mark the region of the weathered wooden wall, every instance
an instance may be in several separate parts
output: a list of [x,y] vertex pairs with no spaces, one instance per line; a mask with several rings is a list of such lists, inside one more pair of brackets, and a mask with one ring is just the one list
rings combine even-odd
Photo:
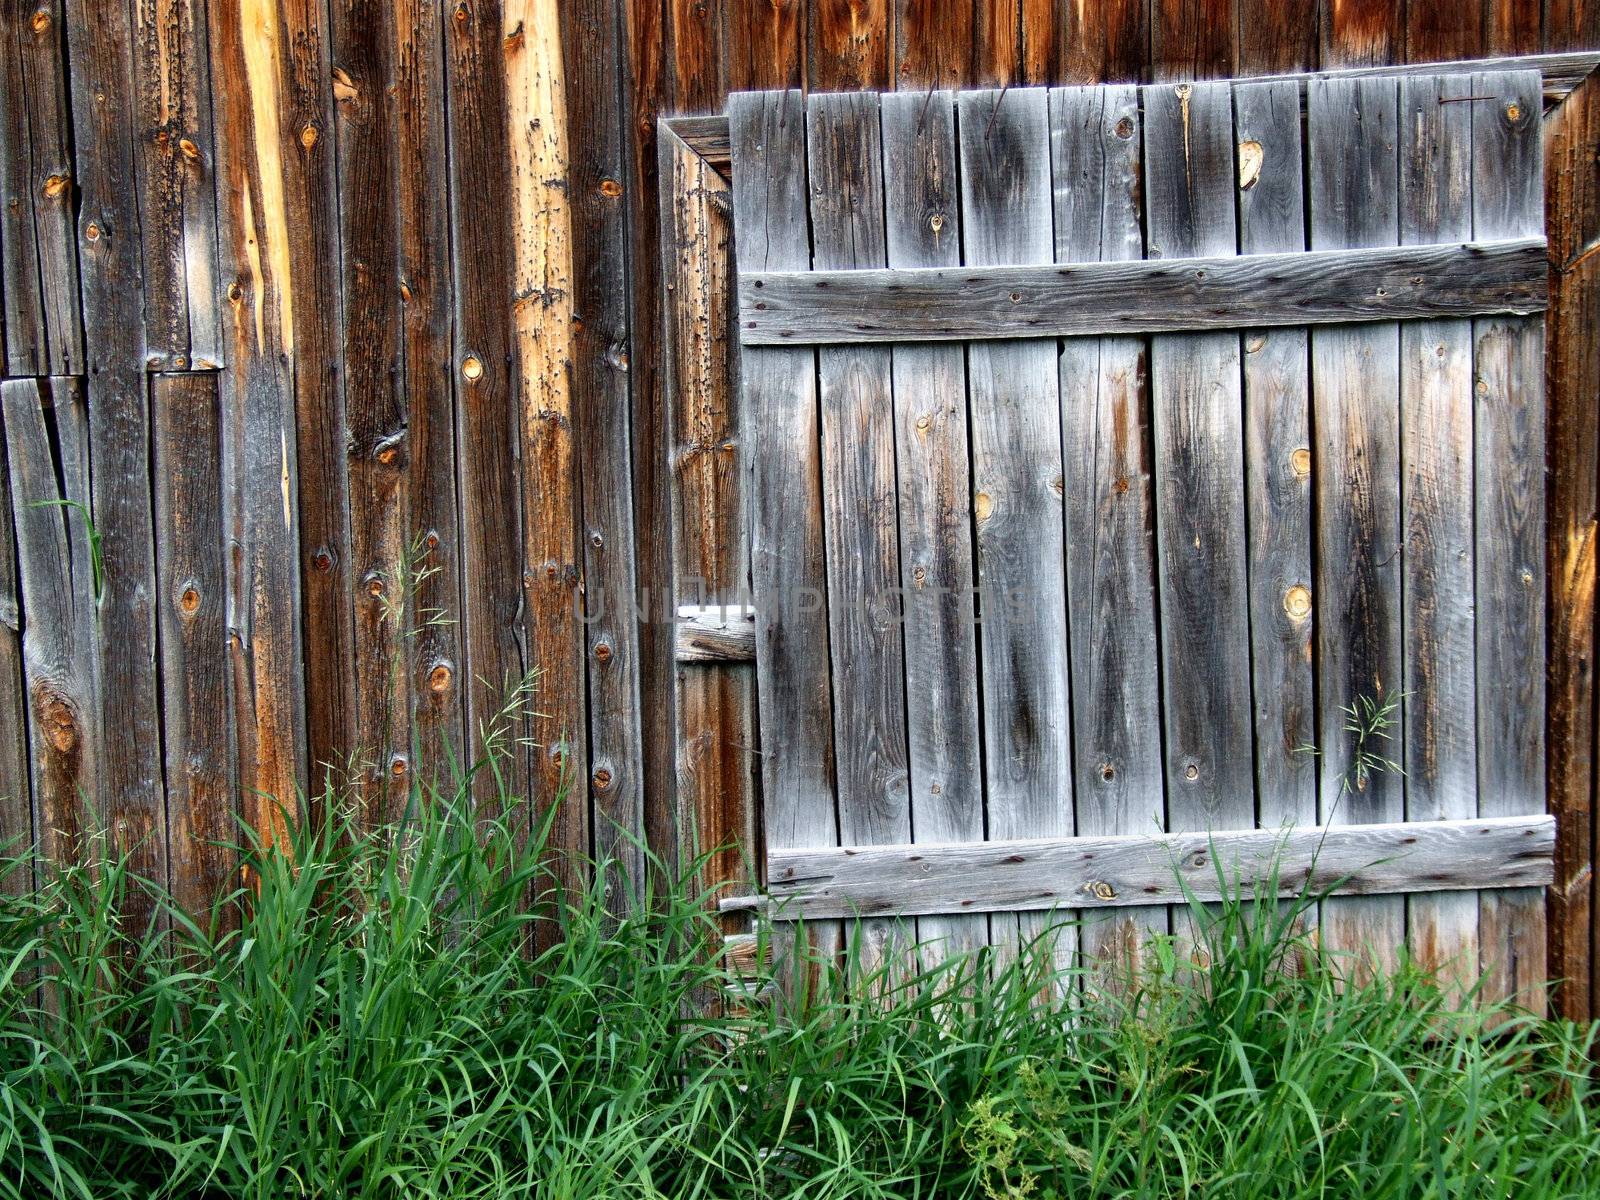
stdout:
[[[511,779],[547,798],[563,774],[577,781],[558,834],[571,848],[627,851],[626,830],[675,846],[672,632],[635,616],[625,599],[643,591],[657,614],[673,600],[671,482],[716,470],[714,443],[686,458],[662,400],[664,301],[658,256],[657,115],[718,110],[729,90],[800,86],[816,90],[1207,77],[1600,46],[1596,0],[707,0],[8,0],[0,6],[0,291],[4,307],[4,443],[0,535],[0,831],[70,854],[86,794],[143,869],[197,904],[231,869],[215,847],[237,808],[264,831],[278,827],[272,797],[338,783],[369,814],[391,812],[415,771],[437,763],[442,745],[480,749],[507,689],[540,670],[529,737]],[[1550,949],[1568,1013],[1587,1016],[1600,976],[1591,948],[1596,510],[1600,465],[1600,163],[1600,86],[1590,80],[1547,123],[1546,163],[1553,306],[1549,324],[1549,791],[1561,821]],[[747,747],[719,747],[715,770],[748,775]]]

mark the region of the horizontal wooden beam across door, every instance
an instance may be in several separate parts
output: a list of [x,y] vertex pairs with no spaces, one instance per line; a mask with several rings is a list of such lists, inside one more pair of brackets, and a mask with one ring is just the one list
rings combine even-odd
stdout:
[[779,920],[818,920],[890,914],[906,917],[937,914],[1086,909],[1220,900],[1227,891],[1252,897],[1265,890],[1285,899],[1301,895],[1367,895],[1543,886],[1551,882],[1555,828],[1553,816],[1534,816],[1202,833],[1017,840],[981,843],[769,849],[767,895],[723,900],[723,911],[758,909]]
[[[1355,67],[1320,72],[1254,77],[1239,82],[1257,83],[1289,80],[1303,85],[1313,79],[1455,75],[1501,70],[1540,70],[1543,81],[1543,101],[1547,110],[1563,101],[1600,63],[1600,51],[1572,52],[1453,61]],[[714,168],[725,171],[732,163],[727,118],[721,114],[663,118],[662,123]]]
[[755,610],[752,606],[731,605],[681,606],[676,611],[675,656],[679,663],[729,663],[754,661],[756,651]]
[[1258,255],[939,269],[755,272],[739,278],[739,330],[746,345],[967,340],[1134,334],[1538,313],[1547,305],[1548,269],[1542,237],[1502,241]]

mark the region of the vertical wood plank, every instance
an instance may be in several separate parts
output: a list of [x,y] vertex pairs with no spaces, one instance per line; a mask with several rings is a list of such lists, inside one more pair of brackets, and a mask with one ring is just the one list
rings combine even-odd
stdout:
[[1237,0],[1237,25],[1238,33],[1237,70],[1241,76],[1301,72],[1313,69],[1317,62],[1318,16],[1319,0]]
[[1544,49],[1550,52],[1580,49],[1594,45],[1600,37],[1600,7],[1591,0],[1544,0],[1543,23]]
[[211,57],[216,77],[236,81],[215,95],[220,284],[228,367],[221,380],[224,444],[222,464],[227,546],[227,621],[239,755],[239,788],[246,820],[270,845],[282,837],[282,811],[306,780],[306,739],[297,479],[297,433],[294,402],[295,302],[289,231],[286,226],[286,176],[290,137],[302,151],[313,151],[321,133],[311,120],[297,126],[279,110],[278,41],[283,32],[266,6],[229,7],[210,7]]
[[[730,299],[732,291],[732,203],[727,182],[669,130],[661,133],[662,276],[666,280],[664,381],[674,469],[671,498],[673,575],[664,601],[721,605],[748,603],[750,570],[746,477],[750,464],[738,453],[746,429],[741,397],[733,378]],[[716,850],[703,875],[705,888],[748,878],[747,867],[760,870],[757,830],[755,676],[751,666],[682,665],[675,669],[675,732],[676,802],[681,813],[682,862]]]
[[975,41],[974,6],[971,0],[894,0],[894,26],[893,87],[906,89],[961,86],[971,82]]
[[[1036,341],[991,341],[968,346],[969,406],[981,635],[982,720],[989,836],[995,839],[1071,834],[1074,828],[1066,608],[1060,593],[1065,579],[1062,458],[1055,345]],[[973,266],[1051,262],[1054,256],[1047,97],[1044,90],[966,92],[957,98],[965,259]],[[1018,932],[1024,941],[1045,934],[1053,923],[1047,913],[1018,917]],[[1066,926],[1053,935],[1055,960],[1070,966],[1076,950],[1074,931]],[[1011,918],[998,918],[990,924],[997,944],[1010,939],[999,932]]]
[[[674,479],[669,460],[670,420],[666,395],[665,322],[670,312],[659,268],[665,261],[667,240],[661,216],[667,211],[658,176],[657,118],[671,108],[672,77],[665,67],[664,11],[658,0],[623,0],[627,170],[623,183],[629,266],[628,326],[635,509],[636,565],[642,600],[651,616],[638,627],[641,704],[656,718],[643,723],[645,822],[648,843],[663,865],[676,863],[679,838],[675,792],[677,752],[672,611],[675,602],[672,557]],[[754,746],[754,734],[744,744]]]
[[1154,80],[1191,80],[1225,77],[1234,73],[1237,60],[1239,30],[1236,0],[1152,0],[1150,68]]
[[[1181,831],[1247,827],[1255,821],[1250,675],[1242,388],[1239,334],[1164,334],[1151,339],[1151,364],[1168,830]],[[1230,255],[1236,252],[1235,173],[1231,92],[1227,84],[1182,84],[1144,89],[1148,256]]]
[[[1541,318],[1485,318],[1474,321],[1475,364],[1477,699],[1479,813],[1486,816],[1545,811],[1545,675],[1529,668],[1545,651],[1545,485],[1544,324]],[[1534,235],[1543,229],[1542,103],[1537,71],[1474,73],[1472,95],[1495,97],[1472,104],[1473,174],[1495,183],[1473,188],[1474,237],[1491,238]],[[1546,928],[1543,897],[1538,891],[1481,892],[1480,915],[1485,991],[1491,997],[1506,996],[1541,1013],[1545,1008]]]
[[450,756],[468,753],[462,703],[461,578],[451,329],[450,206],[446,158],[443,35],[444,8],[431,0],[395,0],[393,15],[395,100],[389,107],[392,133],[401,314],[399,367],[404,388],[406,432],[400,468],[408,473],[410,520],[402,532],[408,547],[422,551],[405,597],[409,660],[411,772],[449,795],[455,785],[449,770]]
[[[822,496],[840,840],[845,845],[910,842],[911,836],[896,487],[896,437],[889,348],[870,346],[825,346],[818,349],[818,382],[821,411]],[[807,105],[808,171],[814,266],[818,270],[880,268],[886,265],[882,150],[877,97],[869,92],[813,95]],[[868,969],[898,957],[896,922],[874,920],[860,922],[862,963]]]
[[[522,500],[517,466],[519,430],[511,383],[511,342],[506,307],[512,296],[512,248],[506,233],[505,199],[511,192],[500,6],[458,0],[447,10],[447,137],[451,198],[451,278],[460,519],[462,685],[467,725],[467,763],[477,766],[493,750],[507,795],[528,797],[528,763],[521,749],[506,745],[506,739],[526,736],[524,702],[514,714],[501,715],[530,672],[546,665],[531,660],[524,642]],[[494,771],[481,769],[472,777],[472,800],[485,809],[498,803],[500,789]]]
[[[1249,536],[1249,604],[1256,758],[1257,821],[1265,829],[1316,823],[1316,761],[1302,749],[1315,741],[1312,637],[1314,624],[1312,486],[1308,335],[1304,329],[1247,330],[1243,335],[1247,525]],[[1234,87],[1236,137],[1241,165],[1238,180],[1240,250],[1247,254],[1295,252],[1306,248],[1300,86],[1288,83],[1239,84]]]
[[973,63],[970,81],[974,86],[1002,86],[1019,82],[1020,22],[1020,0],[990,0],[975,5],[973,24]]
[[326,0],[295,0],[275,5],[252,0],[244,13],[248,70],[264,84],[255,99],[274,103],[279,111],[270,118],[257,112],[281,143],[272,160],[262,159],[264,172],[275,161],[282,177],[277,192],[263,192],[263,220],[283,260],[279,271],[294,391],[297,440],[294,474],[299,506],[309,790],[313,797],[345,792],[355,743],[354,614],[347,424],[341,375],[344,315],[341,272],[329,268],[340,259],[334,87]]
[[[762,810],[768,847],[838,844],[834,801],[834,763],[823,545],[820,447],[814,352],[806,348],[746,348],[740,361],[744,416],[749,420],[751,569],[757,612],[757,682],[762,744]],[[734,161],[733,197],[737,263],[740,270],[809,269],[804,104],[798,91],[730,96],[729,113]],[[806,931],[819,954],[836,953],[840,934],[836,925],[812,925]],[[773,952],[793,972],[795,951],[779,942]]]
[[1595,713],[1593,689],[1597,487],[1600,483],[1600,410],[1588,400],[1600,389],[1600,344],[1591,334],[1600,318],[1600,257],[1588,253],[1592,238],[1600,234],[1600,173],[1594,169],[1593,147],[1600,135],[1600,87],[1592,77],[1545,119],[1545,167],[1551,283],[1546,370],[1549,481],[1546,559],[1550,597],[1547,672],[1547,781],[1549,810],[1557,817],[1556,878],[1549,892],[1549,973],[1561,981],[1555,1000],[1561,1015],[1575,1021],[1589,1020],[1593,1011],[1592,962],[1593,812]]
[[349,767],[351,800],[363,821],[374,826],[402,816],[409,790],[409,673],[404,670],[404,582],[409,569],[409,479],[405,467],[407,419],[400,355],[401,291],[399,285],[396,181],[391,88],[395,36],[389,4],[375,0],[333,0],[330,28],[335,130],[338,148],[339,267],[345,308],[341,346],[346,437],[344,453],[349,486],[349,566],[353,582],[353,737]]
[[66,86],[65,44],[62,35],[63,4],[58,0],[41,0],[33,5],[12,4],[0,11],[0,81],[9,100],[0,116],[0,293],[4,298],[5,361],[8,375],[65,375],[81,373],[84,363],[74,202],[76,189],[70,153],[71,117]]
[[[557,0],[511,0],[506,4],[502,37],[510,152],[513,368],[521,421],[523,504],[523,592],[529,664],[540,672],[536,706],[531,721],[530,795],[541,814],[556,806],[549,833],[556,881],[568,893],[582,885],[581,859],[590,853],[583,633],[576,608],[582,579],[578,543],[581,520],[573,410],[575,326],[573,215],[568,188],[570,155],[565,77]],[[558,927],[541,924],[540,938],[559,937]]]
[[[1356,327],[1318,328],[1312,334],[1314,456],[1318,515],[1317,643],[1320,818],[1327,823],[1375,823],[1404,819],[1403,778],[1391,770],[1363,774],[1355,768],[1356,738],[1346,727],[1349,707],[1388,702],[1402,688],[1399,470],[1399,332],[1396,324],[1373,324]],[[1309,90],[1310,216],[1312,250],[1397,244],[1398,236],[1398,94],[1393,80],[1313,80]],[[1355,973],[1391,969],[1404,938],[1404,899],[1394,896],[1331,899],[1322,906],[1324,940]],[[1367,740],[1366,751],[1393,759],[1399,743],[1377,736]]]
[[[35,838],[32,790],[29,775],[30,760],[16,533],[20,510],[13,507],[9,469],[0,470],[0,846],[5,854],[24,861],[0,882],[0,895],[26,896],[36,885]],[[4,448],[4,404],[0,401],[0,449]]]
[[[644,808],[636,567],[628,363],[623,121],[617,73],[621,66],[617,12],[611,0],[570,0],[561,7],[569,137],[568,196],[571,204],[574,323],[571,370],[578,475],[581,481],[590,761],[587,789],[594,812],[594,857],[616,863],[608,882],[616,912],[640,894],[644,865],[639,839],[644,835]],[[574,791],[586,790],[580,778]]]
[[1482,54],[1486,56],[1507,56],[1539,53],[1543,43],[1543,15],[1540,4],[1524,3],[1519,0],[1485,0],[1483,21]]
[[239,843],[234,804],[236,784],[233,731],[230,723],[218,717],[231,711],[225,617],[220,416],[216,373],[154,375],[151,382],[156,501],[159,624],[173,899],[205,930],[213,907],[233,887],[236,863],[231,847]]
[[[148,403],[143,368],[145,353],[133,124],[132,31],[127,6],[108,0],[72,8],[67,13],[76,159],[81,193],[79,218],[83,298],[88,359],[92,518],[102,543],[102,590],[98,604],[100,732],[102,754],[98,776],[111,848],[127,856],[133,873],[167,884],[167,847],[153,604],[155,581]],[[144,892],[133,892],[128,901],[129,931],[143,929],[154,916],[153,901]]]
[[667,57],[674,84],[674,109],[681,113],[700,113],[720,110],[729,90],[728,57],[723,39],[724,23],[722,12],[726,0],[664,0],[667,50]]
[[213,155],[211,81],[204,6],[196,0],[137,0],[134,11],[135,163],[139,199],[148,366],[162,371],[221,366],[219,311],[216,302],[216,194],[212,174]]
[[[1076,822],[1078,834],[1147,834],[1164,827],[1160,719],[1160,688],[1151,531],[1154,520],[1146,382],[1146,342],[1139,338],[1074,338],[1063,341],[1059,363],[1066,534],[1066,575],[1071,646]],[[1134,260],[1144,257],[1140,208],[1141,150],[1138,92],[1134,86],[1057,89],[1049,97],[1057,262]],[[1166,909],[1152,906],[1079,914],[1083,956],[1110,986],[1126,986],[1150,934],[1167,932]]]
[[[1409,321],[1401,327],[1402,640],[1405,700],[1403,752],[1407,820],[1444,820],[1478,815],[1473,585],[1473,414],[1471,321]],[[1472,225],[1472,94],[1470,77],[1428,76],[1400,81],[1400,241],[1405,244],[1468,240]],[[1477,901],[1473,893],[1440,893],[1408,899],[1408,942],[1413,960],[1466,988],[1477,982]]]
[[1048,84],[1058,81],[1062,72],[1062,49],[1057,34],[1058,22],[1062,19],[1058,14],[1056,0],[1019,0],[1019,79],[1027,84]]
[[1321,7],[1319,68],[1324,70],[1385,64],[1395,61],[1403,45],[1403,30],[1401,22],[1405,6],[1390,0],[1328,0]]
[[[812,91],[881,90],[889,86],[890,0],[812,0],[806,58],[807,77]],[[773,46],[773,59],[780,62],[798,57],[794,48]]]
[[23,616],[22,649],[28,704],[34,827],[40,869],[80,861],[84,851],[85,819],[100,820],[100,736],[95,611],[95,572],[85,516],[90,501],[88,420],[82,385],[74,379],[0,381],[0,409],[4,416],[10,491],[17,539],[18,569]]
[[[974,618],[969,458],[964,351],[957,345],[900,345],[892,347],[900,562],[904,605],[905,687],[912,827],[919,842],[982,841],[984,818],[976,687],[978,672]],[[909,92],[883,96],[882,109],[887,266],[895,268],[960,266],[960,234],[954,103],[949,93],[937,92],[930,99]],[[974,950],[988,941],[988,921],[981,916],[920,918],[917,929],[924,962],[933,963],[949,952]]]

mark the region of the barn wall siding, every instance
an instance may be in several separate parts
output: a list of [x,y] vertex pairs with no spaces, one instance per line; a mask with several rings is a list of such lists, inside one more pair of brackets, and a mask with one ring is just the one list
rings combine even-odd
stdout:
[[[731,89],[802,87],[813,91],[1167,80],[1600,47],[1600,0],[132,0],[14,3],[0,12],[0,297],[4,297],[5,490],[0,491],[0,831],[71,852],[56,814],[65,770],[87,788],[118,844],[194,904],[229,868],[194,840],[214,837],[231,807],[270,836],[279,830],[273,796],[336,797],[374,819],[389,814],[446,743],[471,756],[530,677],[536,713],[509,777],[544,805],[569,787],[562,846],[619,855],[637,833],[670,859],[692,831],[704,843],[749,830],[754,814],[701,800],[681,821],[675,705],[693,703],[709,719],[748,724],[747,684],[684,687],[662,617],[684,582],[672,561],[717,466],[696,432],[737,428],[721,414],[674,412],[661,256],[661,163],[690,178],[679,151],[657,146],[657,116],[719,111]],[[1550,971],[1569,1016],[1588,1016],[1597,985],[1591,916],[1596,715],[1593,654],[1600,417],[1600,91],[1587,81],[1546,121],[1546,197],[1553,301],[1548,323],[1548,791],[1559,820]],[[103,541],[104,575],[56,613],[33,608],[41,571],[82,591],[85,517]],[[720,778],[750,778],[746,746],[695,747]],[[90,511],[25,507],[60,478]]]

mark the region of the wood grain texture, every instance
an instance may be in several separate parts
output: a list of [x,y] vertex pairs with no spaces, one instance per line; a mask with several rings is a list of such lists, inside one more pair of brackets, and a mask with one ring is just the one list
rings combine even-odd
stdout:
[[[1152,339],[1151,364],[1164,715],[1168,829],[1240,828],[1255,817],[1236,806],[1252,792],[1252,733],[1244,479],[1243,410],[1239,335],[1235,334],[1165,334]],[[1145,88],[1145,177],[1149,254],[1159,257],[1231,253],[1236,249],[1235,158],[1230,90],[1224,83]]]
[[[768,849],[837,843],[838,831],[833,800],[835,775],[825,587],[820,446],[815,353],[803,348],[746,349],[740,360],[743,415],[752,472],[749,504],[752,585],[757,604],[757,665],[762,761],[762,815]],[[809,267],[804,103],[798,91],[737,94],[729,100],[729,120],[737,169],[732,180],[738,270]],[[838,926],[812,925],[806,933],[818,955],[833,955],[840,945]],[[793,947],[780,940],[773,952],[781,970],[793,972],[798,961]]]
[[[727,182],[668,129],[660,132],[662,276],[670,303],[664,306],[665,391],[671,463],[671,577],[667,602],[693,598],[715,607],[722,627],[724,604],[747,608],[751,572],[748,485],[754,464],[742,461],[737,453],[745,423],[741,392],[734,379],[729,313],[732,269],[732,201]],[[674,810],[670,843],[664,848],[657,833],[653,844],[684,863],[715,850],[705,869],[705,887],[743,880],[760,867],[757,733],[755,707],[756,625],[752,607],[744,659],[749,665],[737,668],[673,667]],[[677,640],[704,630],[703,623],[675,608]]]
[[[1401,587],[1399,332],[1397,324],[1312,330],[1313,429],[1318,521],[1317,622],[1319,790],[1321,820],[1329,824],[1399,821],[1404,815],[1403,779],[1395,770],[1361,771],[1356,756],[1363,750],[1392,759],[1398,746],[1386,737],[1370,736],[1363,746],[1347,727],[1351,708],[1390,702],[1403,689]],[[1312,82],[1308,131],[1311,248],[1393,245],[1398,241],[1398,90],[1394,80],[1341,79]],[[1324,941],[1354,972],[1391,969],[1404,939],[1404,901],[1397,897],[1331,900],[1322,907]]]
[[[972,600],[974,582],[964,353],[959,346],[892,346],[895,447],[911,822],[917,841],[980,841],[984,831],[983,784],[977,698],[977,637]],[[881,110],[888,267],[954,265],[960,260],[960,209],[953,97],[943,91],[926,98],[908,92],[883,97]],[[917,924],[924,962],[936,961],[945,951],[974,949],[988,941],[988,922],[982,918],[929,918]]]
[[1455,316],[1497,312],[1536,313],[1548,302],[1544,240],[1530,239],[1399,248],[1252,255],[1241,259],[1177,255],[1171,259],[1062,266],[756,273],[740,277],[740,335],[744,344],[869,343],[890,340],[957,340],[1154,333]]
[[90,502],[88,415],[82,385],[74,379],[0,381],[0,410],[4,416],[12,520],[16,529],[19,589],[23,608],[22,649],[28,711],[34,831],[41,879],[49,864],[81,863],[93,824],[101,821],[101,735],[95,612],[96,577],[86,516]]
[[1403,53],[1398,56],[1409,62],[1428,62],[1474,58],[1484,53],[1485,4],[1462,3],[1457,0],[1408,0],[1403,9]]
[[1365,66],[1392,62],[1399,58],[1403,43],[1402,20],[1405,6],[1386,0],[1329,0],[1321,5],[1320,48],[1320,63],[1323,68]]
[[[1546,649],[1544,546],[1545,539],[1543,321],[1501,318],[1475,321],[1476,570],[1478,781],[1480,814],[1505,815],[1545,811],[1545,675],[1529,668]],[[1473,229],[1494,232],[1542,228],[1544,214],[1538,78],[1531,72],[1493,72],[1473,76],[1473,94],[1495,97],[1472,105],[1473,170],[1478,179],[1493,178],[1498,186],[1473,188]],[[1546,930],[1543,897],[1537,893],[1485,892],[1480,903],[1482,962],[1488,995],[1512,997],[1537,1012],[1545,1008]]]
[[80,373],[85,367],[79,288],[74,176],[65,46],[62,35],[63,5],[59,0],[42,0],[34,5],[10,4],[0,11],[0,76],[8,102],[0,119],[0,292],[4,301],[5,362],[8,375],[66,375]]
[[[1055,346],[1039,341],[974,342],[968,349],[968,395],[980,618],[980,671],[988,836],[998,838],[1073,833],[1071,716],[1066,605],[1061,593],[1065,574],[1062,454]],[[1054,259],[1047,93],[1041,89],[965,92],[957,100],[963,246],[969,265],[1046,263]],[[1070,964],[1076,951],[1074,931],[1064,927],[1054,932],[1056,961]],[[1024,916],[1017,929],[1024,941],[1043,934],[1051,924],[1044,918]],[[991,927],[997,945],[1011,937],[998,918]]]
[[801,86],[806,68],[807,3],[803,0],[755,0],[755,2],[723,5],[726,23],[725,41],[726,71],[729,91],[760,90]]
[[976,20],[982,16],[970,0],[893,0],[893,86],[898,89],[970,86],[973,81],[974,56],[977,39]]
[[[222,426],[216,373],[157,375],[151,379],[152,433],[155,466],[159,628],[164,689],[162,693],[165,760],[173,899],[203,929],[208,927],[213,903],[236,887],[237,861],[231,848],[239,843],[235,746],[231,723],[217,717],[232,711],[230,665],[225,623],[226,592],[222,506]],[[229,906],[220,909],[225,919],[235,911]]]
[[1277,882],[1276,896],[1287,898],[1330,889],[1335,895],[1368,897],[1392,893],[1476,888],[1493,882],[1537,887],[1550,879],[1555,829],[1549,816],[1267,830],[1253,829],[1147,836],[999,840],[978,844],[819,848],[773,853],[769,895],[725,901],[727,907],[759,907],[787,919],[862,915],[1102,908],[1223,898],[1219,877],[1238,880],[1246,897]]
[[1214,79],[1235,74],[1238,53],[1239,23],[1238,0],[1151,0],[1151,23],[1150,73],[1153,79],[1178,81]]
[[[128,854],[132,873],[167,883],[167,843],[154,604],[155,578],[148,400],[144,375],[145,339],[133,133],[132,31],[127,7],[111,2],[69,8],[67,24],[77,176],[81,189],[79,216],[82,294],[88,367],[91,514],[101,542],[101,592],[97,599],[99,735],[102,756],[98,776],[111,848]],[[126,915],[130,932],[144,929],[156,916],[152,898],[143,891],[130,892]]]
[[[13,507],[10,471],[0,469],[0,842],[6,856],[18,860],[0,881],[0,896],[25,896],[37,886],[36,838],[32,797],[26,679],[24,668],[21,598],[18,574],[16,515]],[[4,402],[0,395],[0,448],[4,448]]]
[[[822,514],[826,560],[834,745],[840,837],[845,844],[899,843],[912,838],[901,612],[903,606],[896,499],[896,435],[890,352],[887,347],[825,347],[818,352],[818,384],[821,413]],[[807,106],[807,159],[814,266],[836,270],[884,266],[886,253],[882,148],[877,97],[859,92],[810,96]],[[873,965],[898,957],[896,926],[870,921],[860,929],[862,962]]]
[[1318,16],[1319,0],[1237,0],[1237,71],[1242,76],[1308,71],[1318,63]]
[[1552,283],[1546,360],[1548,495],[1546,553],[1549,602],[1547,677],[1547,803],[1558,822],[1555,882],[1549,892],[1549,972],[1562,981],[1555,992],[1556,1009],[1572,1020],[1586,1020],[1593,1013],[1591,926],[1593,908],[1594,664],[1597,484],[1600,480],[1600,410],[1587,399],[1600,388],[1600,343],[1590,335],[1600,317],[1600,256],[1586,254],[1591,238],[1600,233],[1600,174],[1592,170],[1593,148],[1600,140],[1600,86],[1591,80],[1560,105],[1545,121],[1545,184]]
[[1060,6],[1056,20],[1061,68],[1060,81],[1065,83],[1136,82],[1143,78],[1148,63],[1150,32],[1149,3],[1145,0],[1103,0],[1095,5],[1066,3]]
[[[1401,326],[1401,352],[1402,648],[1406,699],[1402,741],[1407,819],[1453,819],[1477,816],[1474,617],[1472,336],[1470,321],[1423,321]],[[1406,244],[1466,236],[1471,228],[1474,183],[1471,78],[1425,77],[1400,81],[1400,239]],[[1477,981],[1477,898],[1463,895],[1408,900],[1408,943],[1413,959],[1465,987]]]
[[[569,893],[582,885],[582,862],[591,850],[591,812],[583,782],[588,777],[583,642],[577,601],[582,579],[573,386],[578,313],[574,291],[575,258],[564,58],[560,38],[544,36],[558,28],[560,6],[553,0],[515,0],[504,9],[502,35],[509,155],[513,381],[521,432],[523,606],[529,667],[538,672],[538,688],[527,722],[530,741],[529,798],[540,817],[551,811],[549,846],[556,884]],[[559,927],[549,921],[539,926],[540,942],[559,937]]]
[[[814,0],[805,6],[809,16],[805,57],[808,85],[814,91],[882,90],[890,85],[890,0]],[[773,59],[781,62],[783,55],[774,52]]]
[[407,750],[411,777],[421,770],[423,784],[450,787],[448,751],[460,756],[468,751],[463,706],[462,596],[451,315],[450,202],[446,150],[443,9],[431,0],[398,0],[392,7],[394,99],[389,106],[393,150],[397,288],[401,300],[399,366],[405,394],[405,439],[400,459],[409,492],[408,516],[402,531],[408,552],[417,551],[404,601],[410,722]]
[[408,799],[410,762],[409,723],[411,676],[405,669],[405,586],[411,570],[409,474],[406,469],[407,409],[401,361],[402,292],[399,284],[397,187],[390,84],[396,50],[390,5],[376,0],[337,0],[331,5],[330,44],[335,99],[334,127],[338,148],[338,206],[341,289],[345,310],[340,348],[345,420],[344,468],[349,485],[349,567],[353,582],[353,725],[348,768],[350,800],[363,822],[375,826],[402,816]]
[[205,8],[198,0],[140,0],[132,6],[135,145],[135,173],[138,189],[148,367],[159,370],[203,369],[222,365],[220,314],[217,304],[216,192],[212,175],[212,92]]
[[[1250,627],[1258,823],[1265,828],[1313,823],[1316,813],[1316,762],[1301,749],[1314,741],[1314,677],[1312,639],[1314,625],[1312,477],[1308,337],[1305,329],[1247,330],[1242,334]],[[1242,253],[1305,251],[1304,159],[1298,85],[1286,82],[1235,85],[1235,132],[1240,162],[1237,191]]]
[[[525,639],[521,481],[516,467],[521,426],[512,385],[510,323],[506,318],[506,300],[513,295],[512,248],[504,199],[511,194],[502,23],[498,5],[462,3],[449,8],[445,34],[449,179],[452,201],[450,226],[453,375],[455,380],[462,598],[460,633],[464,659],[459,670],[467,731],[465,762],[477,764],[494,748],[510,795],[528,796],[528,762],[521,750],[505,747],[506,736],[523,737],[525,698],[518,704],[515,694],[541,665],[530,657]],[[473,778],[472,797],[482,807],[497,802],[493,773],[484,769]],[[500,720],[507,702],[516,703],[516,714]]]
[[574,501],[581,497],[584,627],[578,635],[587,659],[589,766],[586,788],[593,813],[595,855],[616,864],[607,880],[614,911],[621,911],[643,894],[644,785],[636,569],[628,356],[628,303],[615,281],[626,278],[623,117],[614,59],[591,49],[618,45],[617,13],[611,0],[581,0],[560,5],[568,129],[585,131],[585,137],[568,136],[567,195],[571,209],[573,314],[571,374],[575,454]]
[[[1150,833],[1164,828],[1160,739],[1160,684],[1152,531],[1154,510],[1145,343],[1133,338],[1076,338],[1063,341],[1058,364],[1066,512],[1066,581],[1072,676],[1076,828],[1081,835]],[[1141,145],[1137,88],[1123,87],[1055,89],[1049,97],[1056,257],[1057,262],[1138,259],[1145,249],[1140,211]],[[1096,981],[1116,987],[1125,984],[1151,934],[1167,932],[1167,911],[1154,907],[1084,918],[1079,934],[1085,965],[1097,968]]]
[[[228,368],[219,381],[223,419],[223,470],[228,630],[242,816],[269,845],[282,840],[280,797],[286,805],[307,779],[306,703],[297,478],[298,445],[293,374],[295,283],[286,218],[285,153],[291,137],[300,151],[314,148],[320,134],[314,122],[287,129],[279,110],[280,83],[275,65],[280,29],[259,6],[240,11],[210,8],[211,64],[217,76],[237,81],[217,94],[215,111],[219,238],[219,278]],[[330,551],[312,561],[333,566]]]

